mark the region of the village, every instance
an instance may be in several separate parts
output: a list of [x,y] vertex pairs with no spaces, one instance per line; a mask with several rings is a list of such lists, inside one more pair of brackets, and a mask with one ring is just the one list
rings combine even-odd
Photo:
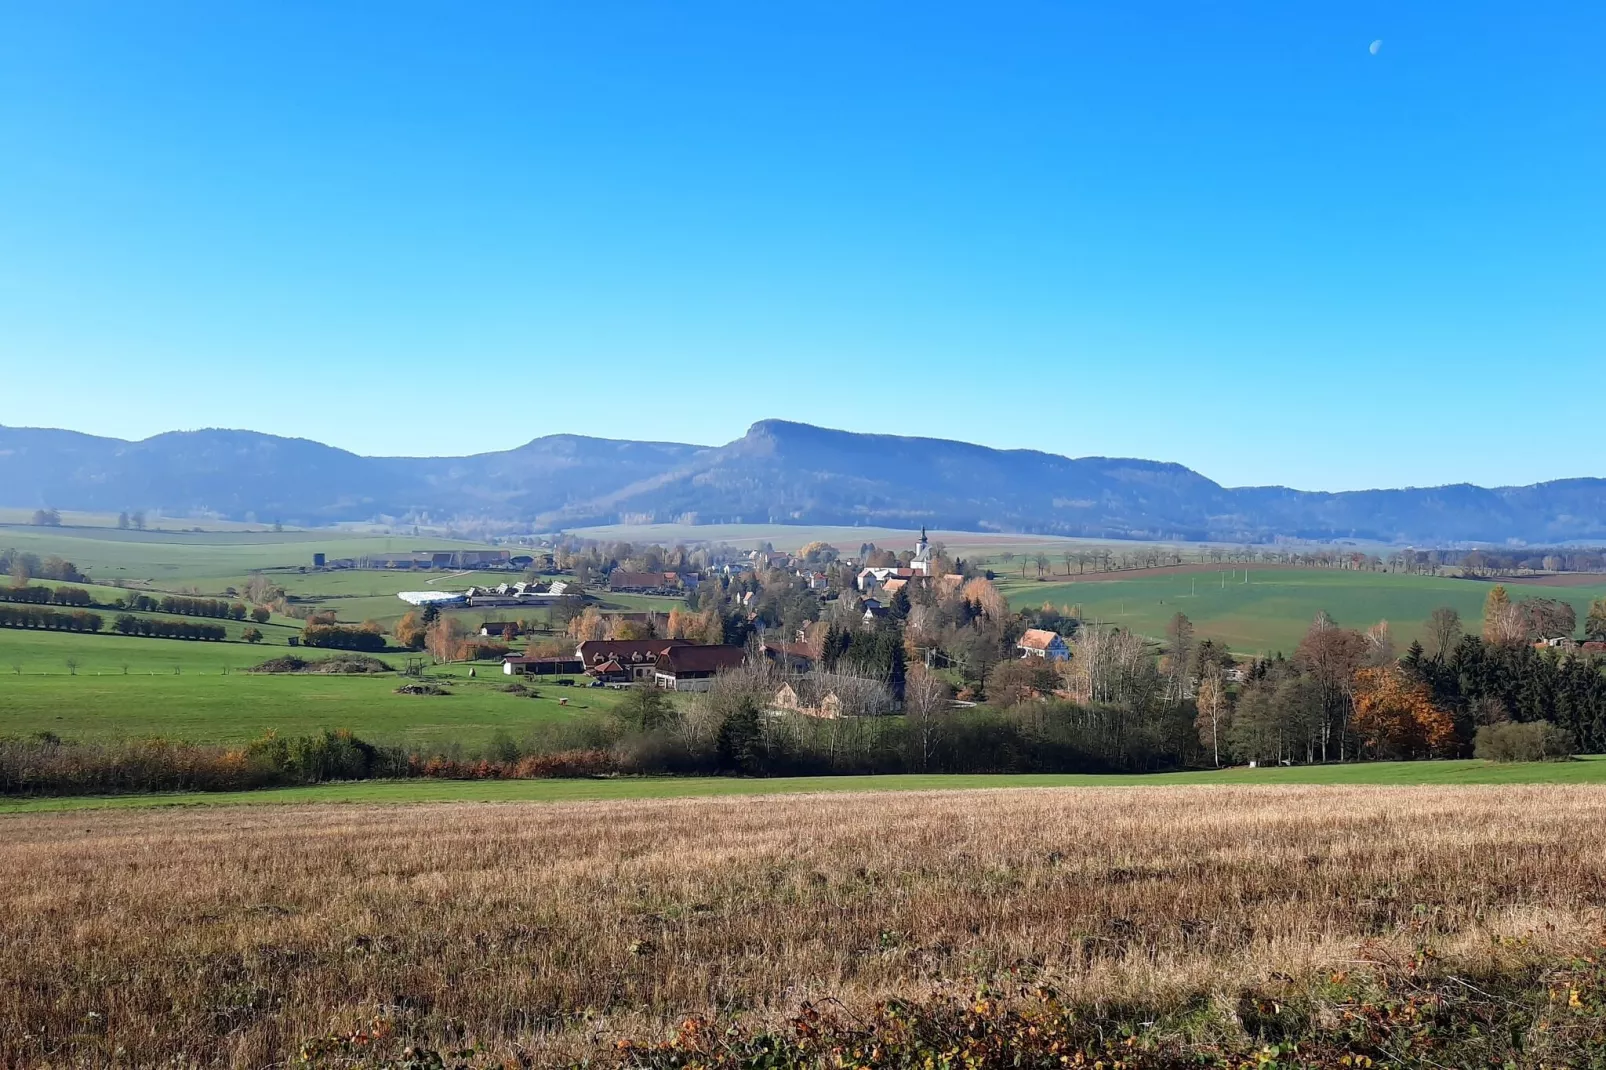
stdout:
[[[986,576],[950,558],[923,531],[913,548],[898,553],[866,545],[859,556],[843,557],[827,546],[810,546],[795,554],[756,549],[701,571],[611,569],[606,578],[605,592],[685,598],[687,611],[607,612],[588,606],[570,618],[564,639],[533,638],[525,652],[505,654],[501,670],[508,676],[554,677],[566,685],[582,678],[588,685],[618,688],[642,686],[673,692],[707,692],[719,674],[746,669],[768,674],[774,685],[770,711],[830,719],[897,712],[903,705],[907,667],[913,661],[927,671],[954,667],[937,635],[944,605],[956,619],[992,616],[1013,620]],[[477,607],[540,606],[579,596],[576,587],[559,582],[506,584],[461,592],[404,593],[401,598],[420,605]],[[1051,628],[1027,627],[1011,638],[1017,658],[1052,665],[1071,658],[1065,635]],[[521,633],[517,621],[486,621],[481,636],[511,640]],[[718,636],[710,634],[695,610],[710,614],[717,596],[721,610]],[[951,672],[956,689],[963,692],[962,674]],[[949,700],[960,707],[975,704],[962,697]]]

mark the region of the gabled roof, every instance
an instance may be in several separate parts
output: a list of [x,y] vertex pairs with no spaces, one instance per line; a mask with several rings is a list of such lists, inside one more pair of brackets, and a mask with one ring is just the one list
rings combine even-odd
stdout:
[[670,674],[710,672],[739,667],[744,662],[745,652],[741,646],[688,646],[673,647],[660,656],[657,663],[657,671]]
[[650,656],[659,654],[666,649],[679,646],[690,645],[688,640],[681,639],[645,639],[641,640],[589,640],[579,644],[578,655],[589,664],[596,661],[617,658],[628,660],[635,655]]
[[1055,632],[1043,629],[1028,629],[1022,636],[1018,643],[1019,647],[1036,650],[1048,650],[1057,639],[1063,641],[1061,636]]

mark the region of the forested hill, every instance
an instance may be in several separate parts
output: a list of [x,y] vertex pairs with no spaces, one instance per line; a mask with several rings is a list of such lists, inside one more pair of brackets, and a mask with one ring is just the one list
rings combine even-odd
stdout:
[[379,517],[483,517],[561,528],[624,521],[755,522],[916,526],[1112,537],[1258,541],[1278,536],[1415,542],[1523,540],[1532,543],[1606,538],[1606,479],[1578,479],[1507,488],[1463,486],[1319,494],[1276,487],[1226,488],[1179,464],[1101,457],[1071,458],[1029,450],[997,450],[957,441],[852,433],[781,421],[761,421],[737,441],[718,447],[550,435],[511,450],[454,458],[368,458],[306,440],[229,430],[171,432],[134,443],[58,430],[0,427],[0,506],[95,510],[152,509],[180,516],[203,510],[230,517],[312,524]]

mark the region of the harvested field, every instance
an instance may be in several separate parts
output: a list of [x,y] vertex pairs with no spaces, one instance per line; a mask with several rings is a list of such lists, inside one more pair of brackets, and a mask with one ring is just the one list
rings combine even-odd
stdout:
[[1574,948],[1600,932],[1606,900],[1606,791],[1592,788],[1267,788],[1192,787],[778,797],[552,805],[274,808],[11,816],[0,820],[0,1065],[265,1065],[293,1060],[303,1041],[383,1019],[398,1038],[444,1047],[477,1042],[497,1056],[551,1060],[611,1053],[614,1039],[665,1037],[688,1012],[770,1023],[823,996],[860,1008],[880,998],[1041,980],[1071,1000],[1152,1008],[1231,1006],[1246,985],[1301,985],[1426,947],[1448,960],[1485,965],[1505,936],[1531,947]]
[[1490,583],[1513,584],[1528,586],[1565,587],[1598,587],[1606,583],[1606,574],[1589,572],[1573,572],[1530,575],[1514,575],[1502,576],[1486,581]]

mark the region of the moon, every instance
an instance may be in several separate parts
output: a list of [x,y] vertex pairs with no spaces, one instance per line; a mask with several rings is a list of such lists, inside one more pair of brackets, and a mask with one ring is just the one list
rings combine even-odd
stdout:
[[1373,41],[1369,46],[1368,52],[1372,55],[1376,56],[1379,52],[1383,43],[1381,39]]

